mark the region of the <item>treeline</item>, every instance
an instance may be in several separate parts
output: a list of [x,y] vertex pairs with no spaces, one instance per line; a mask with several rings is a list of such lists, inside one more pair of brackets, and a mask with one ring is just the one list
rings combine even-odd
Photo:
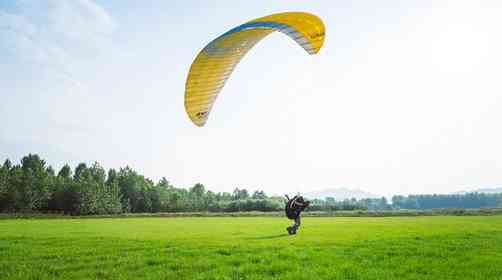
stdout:
[[256,191],[251,194],[245,189],[236,188],[232,193],[223,192],[215,193],[207,189],[201,184],[196,184],[190,188],[177,188],[172,185],[164,177],[156,183],[128,167],[106,171],[97,161],[88,167],[85,163],[78,164],[73,171],[69,165],[64,166],[57,172],[36,154],[30,154],[21,159],[21,163],[14,166],[10,160],[6,160],[0,168],[0,212],[16,213],[21,212],[61,213],[75,215],[162,212],[196,212],[201,211],[224,212],[249,211],[276,211],[282,208],[284,204],[281,197],[269,197],[262,191]]
[[392,201],[392,207],[396,209],[418,209],[420,210],[442,208],[491,208],[502,207],[502,193],[488,194],[490,193],[467,193],[465,194],[452,194],[446,195],[442,194],[426,195],[393,196]]
[[313,206],[309,210],[314,211],[361,210],[378,211],[398,210],[402,209],[417,210],[443,209],[448,208],[480,209],[481,208],[502,208],[502,193],[467,193],[465,194],[432,194],[403,196],[397,195],[392,197],[392,203],[388,203],[385,197],[380,198],[362,199],[358,200],[354,199],[346,199],[342,201],[335,201],[335,198],[327,197],[325,200],[313,199]]
[[[232,193],[224,192],[216,193],[206,189],[204,185],[199,183],[189,188],[174,187],[165,177],[155,183],[129,167],[105,170],[97,161],[89,166],[82,162],[73,169],[66,164],[57,172],[36,154],[29,154],[21,159],[20,164],[14,164],[8,159],[0,167],[0,212],[9,213],[56,213],[72,215],[95,215],[129,213],[186,212],[208,212],[283,211],[285,200],[281,197],[268,196],[262,191],[250,192],[243,188],[235,188]],[[375,199],[347,199],[339,202],[334,198],[314,199],[308,211],[368,210],[373,211],[381,211],[397,209],[471,208],[502,207],[502,194],[471,193],[464,195],[425,195],[393,196],[391,205],[384,197]]]
[[324,199],[313,199],[311,205],[308,209],[310,211],[343,211],[362,210],[379,211],[390,210],[393,208],[388,203],[386,197],[378,198],[372,198],[362,199],[358,200],[354,198],[350,199],[346,199],[339,201],[332,197],[328,197]]

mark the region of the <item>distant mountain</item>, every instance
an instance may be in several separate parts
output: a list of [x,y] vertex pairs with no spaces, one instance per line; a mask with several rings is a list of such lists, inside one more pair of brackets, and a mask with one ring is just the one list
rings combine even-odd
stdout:
[[323,199],[327,197],[332,197],[336,199],[334,200],[340,201],[346,199],[357,198],[355,199],[370,198],[377,198],[382,197],[359,189],[337,188],[331,188],[327,189],[309,192],[304,194],[305,197],[313,199],[316,198]]
[[497,187],[499,188],[482,188],[473,190],[465,191],[459,191],[454,193],[454,194],[458,194],[475,193],[487,193],[491,194],[498,193],[502,193],[502,187]]

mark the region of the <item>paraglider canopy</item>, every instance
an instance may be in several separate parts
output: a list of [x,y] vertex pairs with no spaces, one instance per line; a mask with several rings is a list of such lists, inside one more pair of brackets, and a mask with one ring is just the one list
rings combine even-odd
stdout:
[[269,34],[276,31],[282,32],[294,40],[310,54],[316,54],[322,47],[325,35],[325,27],[321,19],[315,15],[303,12],[285,12],[258,18],[243,24],[232,29],[210,42],[198,55],[192,63],[186,83],[184,104],[186,112],[193,123],[198,126],[203,126],[206,122],[217,96],[235,67],[245,54],[257,43]]

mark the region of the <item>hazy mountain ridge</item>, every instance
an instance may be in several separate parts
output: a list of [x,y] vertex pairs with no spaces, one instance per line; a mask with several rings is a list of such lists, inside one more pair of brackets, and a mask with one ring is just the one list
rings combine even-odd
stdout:
[[329,188],[305,193],[305,197],[312,199],[316,198],[323,199],[327,197],[332,197],[339,201],[341,200],[354,198],[358,199],[369,198],[377,198],[382,197],[359,189],[337,188]]
[[465,191],[459,191],[452,193],[454,194],[458,194],[475,193],[490,193],[488,194],[502,193],[502,187],[498,187],[496,188],[482,188],[473,190]]

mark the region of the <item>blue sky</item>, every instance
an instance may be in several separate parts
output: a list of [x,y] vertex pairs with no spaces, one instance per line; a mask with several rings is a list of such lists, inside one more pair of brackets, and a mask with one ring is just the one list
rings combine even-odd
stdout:
[[[360,188],[377,194],[446,192],[498,185],[502,182],[502,132],[498,128],[501,117],[502,87],[499,81],[502,43],[500,32],[502,7],[498,1],[287,1],[222,1],[217,4],[206,1],[107,1],[76,0],[72,1],[0,1],[0,158],[18,159],[29,152],[39,153],[54,166],[96,161],[108,168],[129,165],[155,180],[164,175],[177,186],[190,186],[199,181],[215,191],[231,191],[235,186],[263,189],[270,193],[308,191],[330,187]],[[281,11],[307,11],[321,16],[327,27],[325,46],[317,56],[310,56],[283,34],[273,34],[261,42],[243,59],[222,91],[206,126],[199,129],[188,120],[183,107],[184,82],[192,60],[209,41],[233,27],[254,18]]]

